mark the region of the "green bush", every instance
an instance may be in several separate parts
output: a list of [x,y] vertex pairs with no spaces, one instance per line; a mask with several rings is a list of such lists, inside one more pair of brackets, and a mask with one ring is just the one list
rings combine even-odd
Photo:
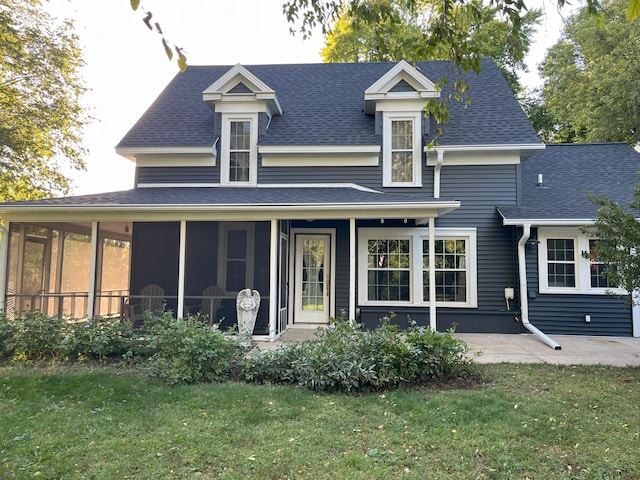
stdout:
[[8,342],[7,349],[12,358],[20,360],[40,360],[57,358],[61,353],[64,339],[68,335],[69,327],[66,321],[58,317],[50,317],[38,312],[27,312],[24,317],[10,322],[13,332],[13,338]]
[[10,358],[13,354],[13,345],[16,329],[15,322],[14,322],[7,318],[6,314],[0,311],[0,358]]
[[461,373],[470,363],[466,356],[467,347],[464,342],[452,336],[450,332],[436,332],[427,327],[420,327],[413,322],[407,330],[401,330],[386,317],[375,330],[365,331],[342,320],[334,321],[330,327],[318,330],[317,339],[290,345],[271,351],[252,350],[244,359],[244,376],[247,381],[258,382],[292,383],[319,391],[341,391],[354,392],[369,389],[376,390],[394,388],[404,384],[421,384]]
[[136,341],[131,322],[121,322],[117,319],[103,319],[98,321],[92,320],[71,325],[69,335],[63,340],[63,350],[69,359],[96,359],[103,361],[108,357],[117,357],[130,356],[134,353],[136,346]]
[[144,364],[151,375],[161,378],[171,383],[191,383],[203,381],[219,381],[228,377],[241,352],[234,339],[229,335],[211,327],[194,317],[179,320],[174,318],[169,311],[160,317],[150,317],[145,324],[146,333],[145,353],[148,357]]

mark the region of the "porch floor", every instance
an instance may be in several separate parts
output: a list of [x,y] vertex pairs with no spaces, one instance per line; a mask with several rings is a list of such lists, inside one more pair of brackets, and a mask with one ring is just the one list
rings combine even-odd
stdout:
[[314,326],[296,327],[289,327],[286,332],[279,337],[275,342],[254,342],[254,345],[258,348],[271,350],[279,348],[291,343],[302,342],[308,340],[312,340],[316,338],[316,334],[317,328],[322,327],[319,325]]

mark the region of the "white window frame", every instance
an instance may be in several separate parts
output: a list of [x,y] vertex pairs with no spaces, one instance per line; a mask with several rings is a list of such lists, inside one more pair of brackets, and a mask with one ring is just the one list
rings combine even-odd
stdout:
[[[418,187],[422,186],[422,133],[421,112],[410,113],[402,112],[395,113],[383,112],[383,186],[388,187]],[[411,121],[413,124],[413,142],[412,146],[413,162],[413,181],[409,182],[392,182],[392,123],[396,121]]]
[[[230,114],[222,113],[221,158],[220,184],[224,186],[255,186],[257,183],[257,169],[258,165],[257,156],[258,120],[258,114]],[[245,182],[232,181],[229,174],[230,164],[230,142],[231,124],[234,122],[250,122],[250,153],[249,180]]]
[[[616,294],[624,294],[624,290],[619,288],[613,288],[591,287],[590,271],[591,261],[589,258],[584,258],[584,254],[589,254],[589,240],[597,240],[597,238],[583,232],[579,229],[563,228],[556,228],[550,227],[546,228],[540,227],[538,230],[538,257],[539,289],[540,293],[551,294],[586,294],[605,295],[613,293]],[[571,239],[574,241],[575,287],[554,287],[548,285],[547,239]]]
[[[428,229],[424,228],[360,228],[358,234],[358,304],[365,306],[429,306],[429,298],[424,298],[423,291],[423,241],[428,241],[429,235]],[[368,240],[410,240],[410,290],[409,301],[368,300],[367,296],[368,290]],[[457,239],[466,240],[467,269],[466,283],[467,298],[466,302],[436,302],[437,306],[456,308],[477,308],[477,229],[473,228],[464,229],[450,228],[435,228],[435,240]]]
[[227,242],[228,232],[232,230],[242,230],[246,231],[247,237],[246,265],[245,280],[246,285],[242,288],[253,288],[254,275],[255,226],[252,222],[220,222],[218,236],[218,271],[217,275],[218,281],[218,285],[224,290],[227,295],[238,293],[234,291],[229,291],[226,284],[227,274]]

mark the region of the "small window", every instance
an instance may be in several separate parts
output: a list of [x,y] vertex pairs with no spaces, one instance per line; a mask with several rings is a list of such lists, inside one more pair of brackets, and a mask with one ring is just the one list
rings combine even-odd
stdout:
[[223,124],[221,146],[222,151],[220,181],[221,185],[234,186],[255,185],[257,181],[257,115],[249,115],[245,117],[232,117],[223,115]]
[[218,283],[228,294],[235,294],[245,288],[253,288],[253,280],[254,260],[253,256],[254,246],[254,228],[253,224],[241,222],[226,222],[220,224],[219,244]]
[[231,121],[230,126],[229,171],[229,182],[250,182],[250,170],[251,164],[250,160],[251,146],[251,123],[248,121]]
[[383,185],[400,187],[407,186],[421,186],[421,118],[419,113],[414,115],[385,115],[383,125]]
[[547,283],[549,287],[572,288],[576,287],[576,275],[575,254],[574,239],[547,239]]

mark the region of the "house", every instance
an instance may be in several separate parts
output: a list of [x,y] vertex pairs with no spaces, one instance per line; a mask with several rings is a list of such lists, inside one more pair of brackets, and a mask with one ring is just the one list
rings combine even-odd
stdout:
[[[546,334],[640,335],[639,312],[608,292],[600,263],[583,258],[596,241],[579,228],[591,224],[596,212],[585,191],[602,192],[624,203],[631,198],[640,156],[627,145],[543,145],[494,63],[485,58],[481,74],[458,72],[450,62],[207,66],[192,66],[177,75],[115,148],[117,152],[136,163],[134,187],[129,191],[1,204],[0,215],[6,223],[0,257],[5,265],[0,271],[0,305],[10,316],[29,309],[76,317],[138,318],[142,310],[165,307],[180,317],[197,313],[229,327],[236,322],[235,297],[243,287],[258,290],[262,298],[253,339],[274,341],[288,329],[314,328],[342,315],[371,327],[391,312],[401,325],[411,320],[443,331],[455,325],[459,332],[534,332],[552,346],[558,346]],[[421,109],[431,97],[448,102],[451,116],[434,147],[429,147],[438,130]],[[471,104],[449,100],[449,86],[460,77],[469,84]],[[441,92],[434,86],[442,77],[450,80]]]

